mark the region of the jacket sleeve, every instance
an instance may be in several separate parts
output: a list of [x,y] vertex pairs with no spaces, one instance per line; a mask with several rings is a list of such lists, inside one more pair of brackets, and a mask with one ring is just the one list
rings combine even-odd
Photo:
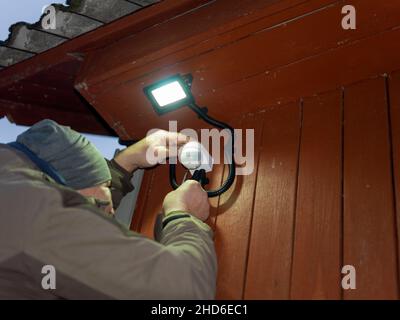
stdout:
[[108,165],[111,175],[111,185],[110,189],[111,191],[114,209],[118,207],[122,199],[127,193],[131,192],[134,188],[131,182],[132,176],[133,178],[133,173],[128,172],[117,163],[114,159],[110,160],[105,159]]
[[160,234],[160,242],[153,241],[138,234],[126,230],[112,219],[93,207],[86,204],[72,207],[65,207],[48,211],[48,214],[39,215],[31,228],[32,232],[26,245],[25,252],[29,257],[46,265],[53,265],[57,273],[57,287],[54,294],[60,297],[71,299],[91,298],[94,296],[82,296],[82,291],[77,289],[76,282],[109,298],[124,299],[213,299],[215,295],[217,265],[211,229],[204,223],[192,216],[175,220],[167,224]]

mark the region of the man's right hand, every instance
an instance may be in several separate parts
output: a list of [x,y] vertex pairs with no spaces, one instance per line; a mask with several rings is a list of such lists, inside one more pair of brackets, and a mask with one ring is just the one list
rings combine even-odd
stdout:
[[208,218],[210,209],[210,205],[206,191],[201,187],[200,183],[194,180],[186,180],[180,187],[173,191],[167,194],[164,200],[163,205],[163,211],[165,216],[174,211],[184,211],[191,214],[204,222]]

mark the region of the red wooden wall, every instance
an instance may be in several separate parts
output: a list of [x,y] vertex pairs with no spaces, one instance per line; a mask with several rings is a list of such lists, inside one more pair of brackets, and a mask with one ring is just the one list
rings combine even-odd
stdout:
[[[370,79],[277,108],[271,107],[259,113],[246,115],[237,127],[256,129],[255,149],[256,165],[252,175],[238,177],[232,190],[217,199],[213,199],[214,215],[210,222],[214,229],[219,261],[218,297],[226,299],[358,299],[373,298],[398,299],[398,268],[397,217],[399,172],[398,166],[400,134],[400,73],[394,73],[390,78],[380,77]],[[159,212],[162,198],[169,188],[167,167],[160,167],[147,173],[141,192],[142,200],[135,214],[141,215],[141,223],[135,228],[151,237],[155,215]],[[341,267],[348,264],[353,265],[357,272],[357,290],[341,290]],[[223,172],[217,170],[212,179],[219,181]]]
[[[195,77],[193,92],[199,103],[208,106],[211,114],[228,122],[236,128],[255,128],[255,168],[251,175],[237,177],[235,184],[227,193],[211,200],[212,214],[208,222],[215,229],[215,242],[219,258],[218,299],[399,299],[399,285],[400,135],[400,5],[397,0],[378,2],[372,0],[336,1],[331,0],[235,1],[218,0],[171,20],[88,54],[76,87],[123,138],[140,138],[153,127],[168,128],[168,120],[178,120],[179,128],[199,128],[203,125],[186,109],[160,117],[151,109],[142,92],[144,86],[167,75],[178,73],[192,73]],[[167,166],[160,166],[145,173],[132,228],[151,237],[155,217],[160,210],[163,198],[170,189]],[[341,29],[341,8],[346,4],[353,4],[357,10],[357,30]],[[343,265],[353,265],[356,269],[356,290],[341,289],[341,270]],[[222,164],[213,171],[211,185],[216,187],[227,173]]]

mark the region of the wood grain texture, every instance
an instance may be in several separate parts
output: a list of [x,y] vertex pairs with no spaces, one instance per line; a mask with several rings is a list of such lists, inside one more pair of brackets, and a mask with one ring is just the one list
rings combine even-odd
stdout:
[[[400,82],[400,76],[396,74],[389,79],[392,131],[389,126],[389,118],[385,87],[383,78],[367,80],[344,89],[343,112],[340,89],[304,99],[302,110],[298,103],[266,108],[264,112],[246,116],[241,120],[231,120],[232,126],[264,128],[256,131],[255,147],[257,160],[254,175],[237,178],[235,185],[219,199],[213,199],[214,214],[209,223],[215,230],[215,239],[219,265],[217,295],[218,299],[340,299],[342,295],[347,299],[398,299],[397,240],[392,177],[390,133],[392,133],[394,164],[398,162],[398,114],[399,102],[396,89]],[[160,210],[163,198],[169,190],[167,167],[159,167],[151,171],[152,178],[147,178],[146,199],[139,210],[144,210],[140,231],[151,238],[156,215]],[[355,265],[357,290],[341,291],[341,266],[347,264]],[[224,171],[222,166],[218,166],[213,173],[213,188],[218,186]],[[342,129],[341,119],[342,115],[345,123]],[[395,178],[399,174],[395,165]],[[341,198],[342,190],[344,198],[342,207]]]
[[[226,176],[226,173],[228,169],[227,165],[222,162],[218,163],[214,163],[212,171],[213,172],[207,173],[207,177],[209,180],[209,184],[204,188],[207,190],[215,190],[219,188],[222,184]],[[217,197],[209,198],[210,204],[210,216],[206,223],[215,231],[217,217],[218,215],[221,195]],[[220,159],[223,159],[224,154],[224,149],[220,147],[219,154]],[[212,146],[211,144],[209,149],[210,155],[212,150]],[[215,239],[215,232],[214,236]]]
[[[189,110],[183,109],[156,119],[153,111],[145,102],[141,88],[160,77],[174,73],[194,72],[193,91],[199,103],[208,106],[210,114],[240,128],[256,128],[255,151],[255,172],[248,176],[238,176],[233,187],[221,197],[212,199],[212,212],[208,223],[214,229],[219,268],[217,283],[217,299],[395,299],[399,297],[398,242],[400,197],[400,73],[393,74],[388,81],[389,87],[385,87],[385,79],[376,75],[400,68],[398,57],[400,36],[398,2],[389,0],[377,9],[373,0],[353,1],[361,10],[359,17],[360,27],[355,31],[345,32],[333,23],[341,17],[341,1],[316,1],[295,1],[292,7],[240,23],[240,19],[228,22],[219,29],[194,35],[181,42],[171,41],[167,47],[143,56],[136,66],[130,66],[117,77],[108,78],[107,72],[92,79],[92,101],[97,106],[104,106],[111,123],[119,122],[119,133],[129,136],[141,133],[137,123],[150,127],[166,126],[169,120],[178,120],[181,127],[202,128]],[[143,214],[139,224],[141,232],[151,237],[156,214],[160,211],[163,198],[169,190],[167,167],[159,167],[150,172],[144,198],[140,204]],[[341,267],[348,264],[356,267],[356,290],[341,290]],[[214,168],[209,187],[216,188],[227,174],[226,166],[220,165]],[[120,70],[109,68],[113,62],[106,67],[117,75]],[[270,8],[276,8],[280,5],[274,2]],[[327,27],[315,30],[317,25]],[[111,110],[110,105],[119,107]]]
[[335,91],[305,100],[303,107],[303,119],[298,182],[295,235],[291,290],[291,299],[340,299],[341,295],[340,281],[341,259],[341,207],[342,193],[341,186],[342,176],[341,153],[341,126],[342,98],[341,91]]
[[102,125],[97,121],[93,121],[94,117],[93,114],[70,112],[66,110],[52,110],[48,108],[33,104],[21,103],[0,99],[1,108],[0,115],[7,116],[10,121],[17,123],[20,125],[29,126],[44,119],[50,118],[60,124],[69,126],[79,132],[86,133],[84,132],[99,134],[103,134],[108,133]]
[[130,229],[137,232],[140,232],[143,221],[145,215],[147,202],[150,200],[148,198],[153,178],[154,171],[150,170],[146,170],[143,176],[135,208],[133,214]]
[[[255,170],[251,175],[237,176],[234,186],[222,196],[210,200],[212,208],[208,223],[214,230],[219,266],[217,295],[218,299],[398,299],[400,267],[400,75],[400,0],[351,0],[357,11],[357,30],[342,30],[341,25],[343,0],[166,0],[14,65],[0,71],[0,113],[21,124],[30,124],[48,117],[81,131],[109,133],[77,94],[73,86],[91,103],[113,129],[124,139],[144,137],[148,130],[156,127],[168,129],[168,120],[177,120],[181,128],[206,128],[187,107],[159,117],[143,93],[144,86],[176,73],[192,73],[194,77],[192,89],[197,103],[208,107],[211,115],[238,128],[255,128]],[[145,173],[131,228],[152,239],[155,219],[160,212],[165,195],[171,191],[167,166],[158,166]],[[356,267],[356,290],[341,290],[341,266],[348,264]],[[216,189],[227,175],[226,165],[215,165],[208,188]],[[378,76],[396,71],[388,79]]]
[[289,105],[268,109],[265,113],[265,122],[263,128],[263,133],[258,169],[257,186],[256,191],[246,280],[245,299],[289,299],[291,263],[292,259],[293,229],[295,205],[299,142],[300,138],[301,108],[297,102]]
[[148,188],[148,192],[146,204],[141,222],[140,229],[140,233],[150,238],[154,238],[154,227],[157,216],[162,212],[162,206],[163,200],[167,193],[172,190],[169,184],[168,171],[168,167],[164,165],[162,167],[161,165],[157,167],[149,170],[153,171],[152,179]]
[[110,43],[125,37],[139,32],[144,29],[149,28],[155,24],[168,20],[186,11],[189,11],[211,0],[163,0],[158,4],[137,12],[133,15],[129,15],[117,20],[98,29],[75,38],[58,46],[3,70],[0,79],[0,88],[14,82],[34,75],[38,72],[49,69],[49,67],[57,66],[63,63],[75,63],[79,67],[81,63],[79,61],[79,54],[75,56],[69,53],[76,53],[87,52],[97,48],[103,47]]
[[[179,51],[197,43],[207,40],[211,34],[225,32],[236,19],[240,23],[248,20],[249,16],[253,17],[256,12],[276,2],[281,2],[276,0],[244,0],[240,1],[222,0],[217,1],[208,1],[204,6],[199,6],[195,9],[184,12],[180,15],[163,23],[156,24],[153,28],[149,28],[125,38],[97,52],[92,52],[91,57],[92,61],[90,69],[92,69],[91,76],[87,78],[89,82],[97,82],[102,81],[119,73],[123,73],[144,63],[161,58],[170,52]],[[119,59],[109,59],[110,56],[117,56]],[[140,46],[132,45],[132,43],[140,43]],[[194,43],[192,38],[196,38]],[[287,4],[291,1],[285,1]],[[202,35],[201,39],[198,35]]]
[[[236,28],[230,29],[226,26],[221,27],[219,34],[205,32],[203,41],[192,43],[190,39],[176,42],[182,45],[182,49],[141,63],[134,59],[135,63],[129,58],[125,63],[126,70],[109,75],[100,81],[101,73],[87,74],[86,87],[80,91],[98,110],[106,118],[104,111],[117,100],[119,111],[127,115],[126,119],[132,118],[147,119],[141,126],[135,126],[129,121],[122,121],[123,128],[129,135],[137,136],[150,127],[163,125],[174,116],[167,114],[163,119],[155,115],[142,92],[143,87],[172,74],[179,73],[190,73],[194,75],[193,91],[198,103],[208,106],[213,114],[228,122],[231,115],[241,116],[245,105],[247,112],[255,112],[267,105],[283,104],[318,93],[328,91],[384,72],[388,72],[400,68],[397,53],[399,49],[399,3],[395,1],[386,1],[380,6],[376,6],[373,0],[354,1],[359,9],[359,27],[355,30],[344,30],[340,27],[342,2],[332,1],[310,1],[299,3],[280,11],[270,9],[279,5],[275,3],[263,10],[265,16],[248,23],[238,24]],[[175,116],[184,119],[187,115],[183,109],[175,111]],[[112,122],[112,114],[108,115],[107,121]],[[116,128],[121,135],[126,133]],[[104,55],[109,60],[110,56]]]
[[400,275],[400,229],[400,72],[396,72],[389,77],[388,82],[388,90],[390,106],[391,133],[392,149],[392,165],[393,169],[396,205],[397,238],[398,242],[397,246],[398,250],[398,274]]
[[[217,299],[242,299],[243,295],[251,224],[252,217],[253,199],[257,174],[256,160],[258,157],[258,148],[261,137],[263,114],[246,116],[235,128],[243,130],[242,150],[241,155],[249,158],[244,165],[250,165],[254,161],[254,168],[252,173],[248,175],[237,175],[234,184],[227,192],[220,196],[220,201],[218,209],[218,215],[216,219],[215,234],[215,244],[218,256],[219,266],[217,284]],[[253,160],[250,160],[253,156],[252,154],[246,154],[246,146],[253,141],[246,141],[245,129],[254,129],[254,142],[255,150]],[[228,169],[226,168],[224,175],[226,179]],[[237,169],[245,167],[241,164]]]
[[[194,70],[203,80],[196,84],[195,93],[206,93],[267,71],[273,71],[279,67],[287,65],[306,58],[316,56],[329,50],[340,49],[353,42],[361,40],[371,35],[380,33],[398,26],[400,17],[399,5],[394,1],[387,1],[376,7],[375,0],[358,0],[353,3],[355,7],[362,8],[357,16],[358,28],[350,32],[338,27],[343,3],[339,1],[307,1],[301,4],[292,1],[293,5],[284,10],[273,10],[279,3],[269,6],[265,10],[265,16],[248,24],[244,23],[231,30],[224,26],[224,32],[214,37],[210,31],[207,41],[199,41],[182,49],[164,56],[160,56],[156,59],[151,59],[146,55],[140,59],[148,62],[137,61],[134,65],[129,64],[130,70],[124,73],[96,84],[89,82],[93,79],[88,77],[88,85],[93,87],[92,94],[111,87],[117,86],[125,82],[145,81],[148,75],[154,80],[176,72],[180,70]],[[315,25],[324,27],[317,31]],[[282,0],[279,4],[286,2]]]
[[297,61],[273,70],[264,70],[253,76],[235,82],[222,88],[203,93],[199,100],[203,103],[210,101],[216,101],[212,107],[223,112],[225,106],[229,105],[232,112],[240,111],[240,106],[246,105],[247,111],[253,111],[263,105],[285,104],[297,98],[310,96],[359,81],[385,72],[390,72],[400,68],[397,53],[400,49],[400,42],[396,41],[400,38],[400,29],[396,29],[375,35],[360,41],[356,41],[340,48],[329,50],[321,54]]
[[384,79],[380,77],[356,84],[345,89],[344,108],[344,254],[343,265],[351,265],[356,268],[357,290],[344,290],[344,299],[398,299],[397,261],[395,223],[388,123],[387,105]]

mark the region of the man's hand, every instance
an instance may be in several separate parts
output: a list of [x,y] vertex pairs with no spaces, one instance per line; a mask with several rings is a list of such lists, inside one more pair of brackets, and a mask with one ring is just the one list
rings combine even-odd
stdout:
[[177,189],[167,194],[164,200],[163,205],[163,211],[165,216],[174,211],[184,211],[191,214],[201,220],[204,221],[209,217],[210,206],[207,194],[201,186],[199,182],[192,180],[187,180]]
[[118,164],[129,172],[132,172],[139,168],[147,168],[159,164],[169,157],[177,157],[179,147],[190,141],[190,137],[176,132],[171,132],[163,130],[157,130],[151,134],[119,153],[114,159]]

